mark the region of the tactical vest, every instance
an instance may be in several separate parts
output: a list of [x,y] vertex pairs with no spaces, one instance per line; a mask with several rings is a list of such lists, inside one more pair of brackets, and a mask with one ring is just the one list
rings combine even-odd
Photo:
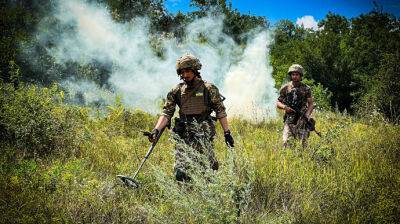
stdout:
[[307,104],[307,99],[303,90],[302,87],[295,87],[291,86],[286,89],[286,98],[284,99],[284,103],[289,106],[293,109],[299,113],[301,113],[305,112]]
[[210,93],[208,89],[210,86],[210,84],[203,81],[201,81],[198,86],[196,86],[192,89],[188,89],[186,84],[182,84],[176,94],[176,98],[177,104],[180,109],[179,113],[181,117],[182,116],[200,115],[205,117],[211,114],[211,102]]
[[293,113],[285,113],[284,118],[284,122],[287,123],[292,124],[296,124],[300,117],[306,112],[307,108],[307,101],[306,94],[304,91],[304,85],[303,85],[296,87],[292,86],[288,86],[286,90],[286,96],[284,100],[284,104],[289,106],[290,107],[296,111]]

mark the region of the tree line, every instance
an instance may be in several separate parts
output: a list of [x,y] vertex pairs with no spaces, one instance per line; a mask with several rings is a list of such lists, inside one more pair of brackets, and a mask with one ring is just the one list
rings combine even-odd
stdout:
[[[122,23],[127,22],[138,16],[147,16],[150,21],[150,32],[155,34],[166,33],[173,35],[179,40],[185,37],[185,27],[194,20],[212,13],[224,15],[224,33],[230,36],[239,44],[245,46],[247,39],[245,34],[256,28],[274,30],[274,42],[270,45],[271,53],[268,59],[273,67],[273,75],[276,81],[277,89],[286,81],[288,67],[293,63],[300,63],[306,69],[305,82],[313,87],[321,105],[321,109],[337,109],[361,116],[378,113],[391,122],[400,123],[400,21],[396,16],[383,12],[381,7],[371,5],[371,11],[350,19],[335,13],[329,13],[318,24],[319,30],[307,29],[288,20],[282,20],[273,25],[269,23],[268,18],[242,13],[232,7],[231,1],[221,0],[191,0],[194,11],[187,13],[179,12],[172,14],[166,9],[164,0],[90,0],[91,3],[106,6],[115,21]],[[107,65],[94,62],[88,65],[80,65],[71,63],[66,66],[57,66],[43,47],[34,47],[41,57],[35,59],[39,65],[50,70],[57,70],[57,73],[45,74],[34,69],[26,57],[21,57],[24,45],[34,42],[35,28],[42,19],[49,16],[56,3],[50,0],[7,0],[0,3],[0,23],[1,29],[0,50],[2,54],[0,61],[0,70],[2,82],[12,83],[16,86],[22,81],[46,86],[61,80],[71,73],[78,75],[85,71],[92,71],[86,74],[100,85],[106,85],[110,71]],[[51,46],[51,39],[46,46]],[[162,58],[162,51],[158,54]]]

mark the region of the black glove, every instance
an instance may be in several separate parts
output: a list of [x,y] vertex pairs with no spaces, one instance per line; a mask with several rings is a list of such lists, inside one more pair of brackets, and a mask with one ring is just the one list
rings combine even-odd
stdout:
[[228,130],[224,132],[225,142],[226,143],[228,147],[234,147],[234,140],[232,136],[231,137],[231,133],[230,130]]
[[158,129],[154,129],[150,132],[143,132],[144,135],[147,136],[150,142],[154,142],[156,139],[160,131]]

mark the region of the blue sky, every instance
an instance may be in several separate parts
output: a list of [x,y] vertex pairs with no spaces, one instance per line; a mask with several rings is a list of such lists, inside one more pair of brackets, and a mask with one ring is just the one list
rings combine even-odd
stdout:
[[[370,11],[373,7],[372,0],[304,0],[306,1],[284,0],[281,1],[277,0],[232,0],[232,7],[238,9],[240,12],[260,16],[265,16],[272,24],[281,19],[288,19],[294,22],[305,16],[312,16],[314,20],[319,21],[324,18],[329,11],[351,18]],[[195,9],[189,6],[190,0],[165,0],[166,7],[170,12],[174,13],[179,10],[185,12],[192,11]],[[400,17],[400,0],[376,0],[377,3],[383,6],[383,11],[388,12]]]

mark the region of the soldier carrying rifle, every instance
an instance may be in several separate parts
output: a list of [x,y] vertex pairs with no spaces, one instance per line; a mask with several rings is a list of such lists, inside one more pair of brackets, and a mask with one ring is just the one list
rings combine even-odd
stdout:
[[283,146],[287,147],[289,137],[292,137],[301,139],[303,148],[307,146],[307,140],[309,136],[309,132],[314,130],[315,120],[310,117],[312,113],[313,109],[313,99],[310,87],[303,83],[301,81],[304,74],[304,70],[302,66],[298,64],[294,64],[289,67],[288,74],[290,78],[291,82],[287,83],[280,89],[280,93],[279,97],[277,101],[277,108],[281,109],[285,111],[284,119],[283,140]]

